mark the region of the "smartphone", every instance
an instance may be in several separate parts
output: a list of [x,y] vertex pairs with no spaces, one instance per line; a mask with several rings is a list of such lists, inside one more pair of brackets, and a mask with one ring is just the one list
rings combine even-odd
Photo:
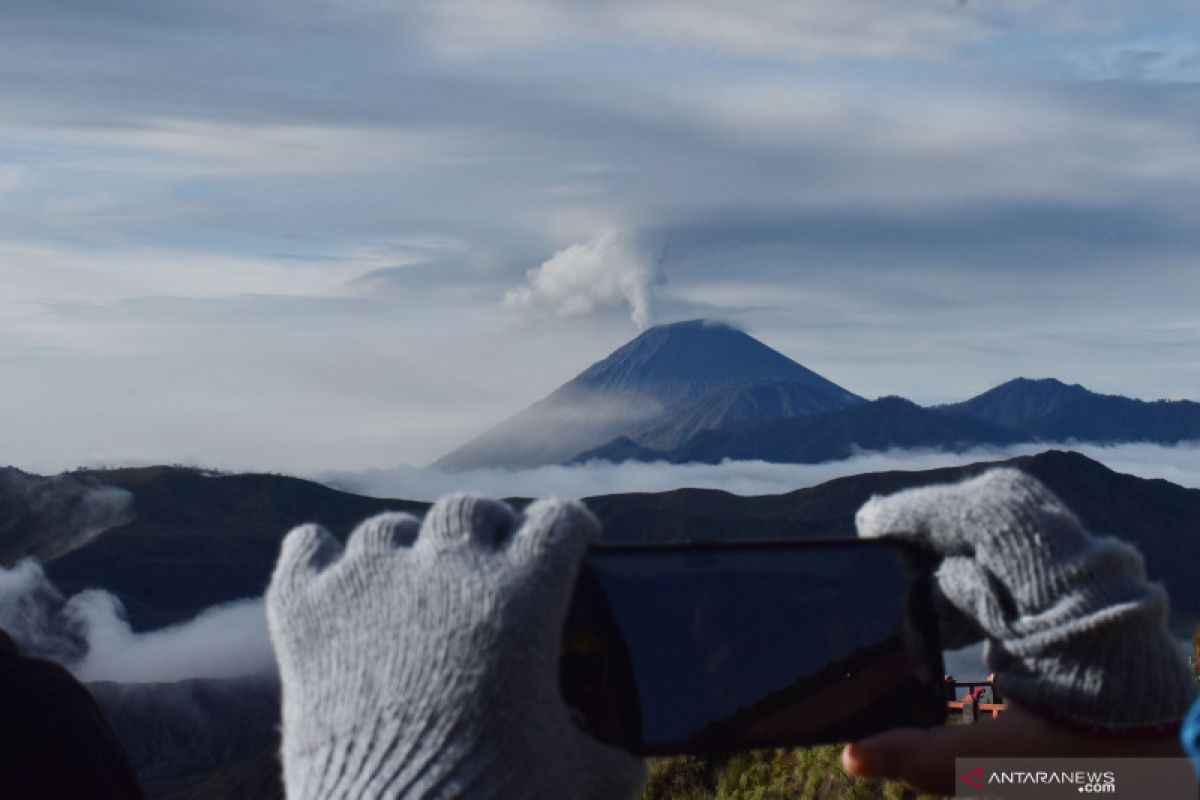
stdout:
[[932,561],[928,555],[890,540],[846,540],[603,547],[591,549],[581,570],[565,627],[561,664],[561,691],[580,725],[598,739],[639,755],[718,754],[757,748],[849,741],[895,726],[931,726],[945,721],[942,657],[931,600]]

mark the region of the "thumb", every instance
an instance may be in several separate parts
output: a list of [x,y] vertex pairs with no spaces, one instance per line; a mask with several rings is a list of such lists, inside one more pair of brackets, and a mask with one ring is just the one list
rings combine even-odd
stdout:
[[911,728],[890,730],[849,745],[842,752],[842,766],[849,774],[861,777],[897,779],[922,792],[940,795],[954,795],[956,790],[955,759],[971,757],[1179,757],[1183,749],[1174,731],[1151,737],[1135,737],[1094,733],[1057,724],[1010,702],[1009,709],[997,719],[970,725],[939,727],[926,730]]
[[847,745],[842,752],[842,767],[850,775],[866,778],[900,780],[919,791],[940,795],[951,795],[955,793],[953,748],[943,741],[950,730],[945,728],[931,729],[903,728],[890,730],[864,740]]

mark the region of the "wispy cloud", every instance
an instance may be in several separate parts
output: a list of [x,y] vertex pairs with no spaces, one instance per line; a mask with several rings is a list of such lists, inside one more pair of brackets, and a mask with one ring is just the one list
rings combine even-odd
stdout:
[[420,12],[430,20],[429,39],[441,52],[454,57],[473,57],[520,48],[556,46],[569,39],[599,42],[636,41],[676,47],[707,47],[735,54],[767,55],[786,60],[810,61],[833,57],[863,57],[878,58],[947,56],[963,45],[989,35],[987,17],[964,5],[948,2],[901,8],[878,0],[851,0],[834,4],[779,4],[757,0],[732,7],[717,0],[641,2],[634,0],[608,0],[598,3],[556,3],[545,0],[522,0],[500,9],[479,0],[419,3]]
[[[50,0],[7,8],[0,46],[0,268],[1,362],[11,386],[0,400],[0,433],[14,462],[42,470],[122,456],[295,470],[431,460],[552,389],[629,337],[625,309],[639,325],[701,315],[736,319],[788,354],[859,392],[953,401],[1019,374],[1051,375],[1130,395],[1200,396],[1186,351],[1200,335],[1195,316],[1199,123],[1186,96],[1197,10],[1185,3],[1088,0],[898,4],[869,0],[819,4],[664,0],[580,2],[315,2],[79,3]],[[454,242],[432,255],[414,242]],[[89,423],[80,422],[78,398],[87,397]]]
[[56,138],[62,148],[88,154],[91,168],[137,164],[138,170],[150,170],[178,178],[219,178],[279,175],[305,175],[356,174],[418,160],[429,162],[454,160],[457,145],[452,131],[356,125],[268,122],[223,122],[198,120],[185,117],[146,118],[128,126],[77,126],[64,129],[44,128],[37,130],[43,145]]
[[6,291],[0,307],[8,311],[22,305],[67,303],[100,304],[147,298],[213,299],[250,295],[317,296],[334,294],[347,282],[369,270],[373,265],[350,254],[331,263],[213,253],[182,252],[166,248],[76,248],[9,241],[0,243],[0,264],[4,265]]
[[1200,80],[1200,37],[1178,33],[1155,37],[1147,37],[1089,48],[1082,48],[1071,53],[1066,59],[1081,77],[1093,80],[1117,80],[1174,83],[1193,83]]

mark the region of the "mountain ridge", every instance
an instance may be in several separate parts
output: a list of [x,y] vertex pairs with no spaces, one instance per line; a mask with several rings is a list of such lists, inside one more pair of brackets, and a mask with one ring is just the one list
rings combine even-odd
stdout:
[[[47,574],[66,596],[96,586],[114,592],[125,603],[132,626],[139,630],[180,622],[213,605],[260,594],[269,580],[281,539],[293,525],[318,521],[342,540],[361,519],[386,510],[423,514],[427,502],[363,497],[301,479],[269,475],[207,477],[187,469],[159,468],[89,472],[91,480],[133,492],[138,517],[45,564]],[[1039,477],[1099,532],[1125,536],[1143,549],[1153,575],[1166,576],[1185,606],[1200,615],[1200,585],[1193,580],[1200,571],[1200,490],[1121,474],[1077,453],[1049,450],[1033,456],[914,472],[867,473],[833,480],[785,494],[745,497],[714,490],[689,489],[647,494],[628,493],[584,498],[603,523],[605,543],[670,542],[703,534],[707,538],[787,538],[852,534],[854,511],[873,494],[883,494],[916,485],[957,480],[998,465],[1015,466]],[[528,501],[513,499],[518,510]]]
[[720,463],[724,459],[752,459],[786,463],[814,463],[845,458],[857,452],[907,448],[938,448],[959,451],[973,447],[1026,443],[1050,444],[1077,441],[1097,443],[1146,442],[1169,445],[1200,439],[1200,403],[1185,400],[1149,402],[1117,395],[1105,395],[1051,378],[1015,378],[961,402],[924,408],[889,396],[869,402],[728,324],[702,320],[692,320],[650,328],[522,411],[439,459],[433,466],[453,471],[474,468],[517,468],[598,460]]
[[970,416],[1017,430],[1037,441],[1063,441],[1076,440],[1104,443],[1143,441],[1169,445],[1200,438],[1200,403],[1187,400],[1162,400],[1148,401],[1117,395],[1095,393],[1078,384],[1067,384],[1056,379],[1040,379],[1016,378],[960,403],[935,407],[942,413]]
[[894,448],[933,448],[958,452],[973,447],[1017,444],[1029,440],[1020,433],[971,417],[936,413],[903,398],[891,396],[831,412],[778,419],[770,422],[699,431],[682,445],[667,451],[655,451],[627,440],[615,440],[599,448],[581,454],[572,461],[579,463],[595,459],[617,461],[632,459],[646,461],[662,460],[674,463],[718,463],[726,459],[767,461],[777,463],[818,463],[844,459],[862,451],[879,451]]

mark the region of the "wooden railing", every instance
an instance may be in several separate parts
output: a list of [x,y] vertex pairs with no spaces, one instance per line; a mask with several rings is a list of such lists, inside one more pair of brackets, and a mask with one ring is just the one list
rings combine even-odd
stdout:
[[[994,719],[1007,710],[1007,704],[991,702],[979,703],[969,697],[970,693],[979,687],[992,687],[992,682],[984,680],[982,681],[945,683],[946,689],[953,687],[953,692],[957,699],[947,699],[947,711],[957,712],[964,717],[969,717],[971,721],[975,721],[983,714],[989,714]],[[964,697],[958,698],[959,689],[965,689],[968,694]]]
[[977,713],[989,712],[992,718],[996,718],[1003,712],[1007,710],[1007,704],[1001,703],[973,703],[972,701],[952,700],[954,701],[947,701],[947,709],[956,711],[969,713],[970,706],[975,706]]

